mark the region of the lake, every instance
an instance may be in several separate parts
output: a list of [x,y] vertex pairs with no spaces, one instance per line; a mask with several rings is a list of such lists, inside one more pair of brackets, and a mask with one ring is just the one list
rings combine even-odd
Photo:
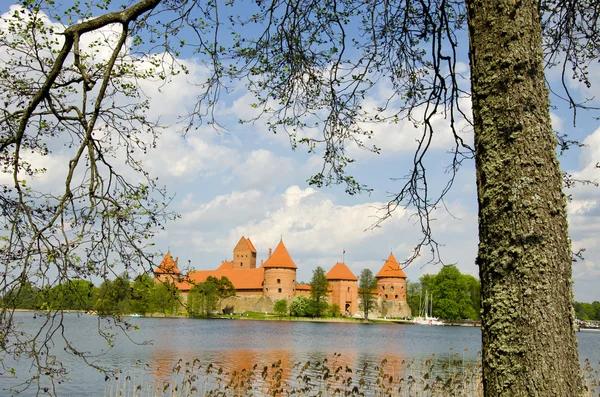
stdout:
[[[210,363],[229,372],[252,368],[256,363],[259,369],[279,361],[286,377],[295,363],[324,361],[355,370],[367,366],[374,367],[386,358],[388,367],[413,360],[421,362],[435,354],[435,361],[444,362],[455,359],[470,363],[475,362],[481,347],[481,333],[479,327],[444,327],[389,324],[330,323],[284,321],[220,320],[207,320],[156,318],[129,318],[130,323],[139,326],[139,331],[130,331],[131,342],[118,327],[108,331],[117,334],[115,347],[111,349],[98,332],[98,317],[87,315],[65,314],[66,335],[76,347],[97,356],[90,359],[94,364],[122,371],[121,382],[128,377],[139,382],[154,382],[158,384],[174,380],[172,368],[178,364],[195,363],[205,367]],[[56,341],[53,351],[66,366],[70,380],[57,386],[57,395],[88,396],[103,395],[110,384],[101,373],[83,364],[81,359],[63,352],[64,342]],[[600,362],[600,332],[582,332],[578,333],[580,360],[587,358],[595,365]],[[33,320],[33,313],[23,312],[15,315],[25,331],[40,325],[40,318]],[[0,382],[0,396],[12,395],[7,389],[19,381],[2,374]],[[18,374],[28,373],[28,364],[15,364]],[[35,395],[37,390],[28,390],[22,395]]]

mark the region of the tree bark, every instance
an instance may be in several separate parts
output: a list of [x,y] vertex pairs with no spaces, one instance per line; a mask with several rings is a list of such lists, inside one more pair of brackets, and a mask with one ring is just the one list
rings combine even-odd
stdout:
[[571,253],[561,175],[555,151],[556,141],[550,120],[548,91],[545,85],[540,18],[537,0],[467,0],[469,27],[471,74],[479,213],[479,249],[477,258],[482,286],[483,383],[485,396],[570,396],[580,394],[579,365],[572,307]]

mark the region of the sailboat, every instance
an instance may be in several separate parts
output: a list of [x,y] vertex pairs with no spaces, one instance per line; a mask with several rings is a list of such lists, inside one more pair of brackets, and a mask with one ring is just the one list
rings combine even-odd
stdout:
[[433,299],[429,294],[427,289],[425,292],[425,299],[423,300],[420,299],[420,309],[419,316],[413,319],[413,323],[421,325],[444,325],[444,323],[437,318],[432,316],[433,312]]

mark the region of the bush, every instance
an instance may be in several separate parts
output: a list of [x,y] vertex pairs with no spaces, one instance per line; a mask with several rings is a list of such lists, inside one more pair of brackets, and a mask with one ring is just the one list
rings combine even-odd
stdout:
[[307,316],[307,311],[309,306],[311,302],[310,298],[303,296],[297,296],[292,302],[290,306],[290,313],[292,316],[303,317]]
[[338,317],[340,314],[340,306],[337,304],[331,304],[329,308],[329,315],[332,317]]
[[286,299],[280,299],[275,302],[274,307],[274,311],[280,316],[282,316],[287,315],[288,309],[288,303]]

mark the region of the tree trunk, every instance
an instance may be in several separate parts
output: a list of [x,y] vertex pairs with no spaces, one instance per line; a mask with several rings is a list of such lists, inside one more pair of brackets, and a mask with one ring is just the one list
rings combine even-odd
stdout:
[[485,396],[571,396],[579,393],[579,366],[572,308],[571,255],[561,174],[555,152],[556,142],[550,119],[548,94],[544,78],[541,31],[538,2],[534,0],[467,0],[469,24],[471,73],[479,212],[479,243],[478,260],[482,289],[483,380]]

